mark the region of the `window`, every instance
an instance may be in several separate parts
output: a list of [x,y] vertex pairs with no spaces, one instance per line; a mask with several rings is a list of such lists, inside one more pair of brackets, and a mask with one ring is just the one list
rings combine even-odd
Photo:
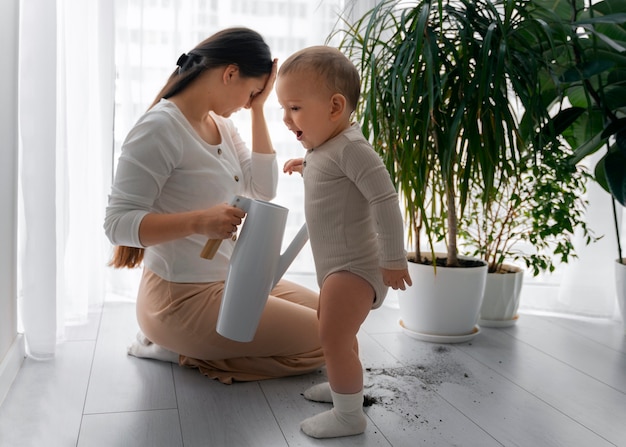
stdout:
[[[231,2],[219,2],[215,0],[165,0],[161,2],[154,0],[116,0],[116,62],[115,161],[119,156],[122,142],[130,128],[151,103],[171,72],[180,54],[188,51],[200,41],[218,30],[231,26],[248,26],[263,34],[275,57],[282,61],[291,53],[306,46],[323,44],[343,8],[344,0],[302,0],[296,3],[291,0],[254,1],[246,0],[235,0]],[[266,103],[266,114],[280,166],[288,159],[302,155],[302,148],[282,123],[282,112],[273,94]],[[294,236],[304,221],[301,177],[284,175],[280,177],[276,202],[290,209],[286,240]],[[248,143],[251,139],[249,113],[242,111],[232,117],[242,136]],[[292,271],[313,273],[313,265],[307,246],[292,265]]]

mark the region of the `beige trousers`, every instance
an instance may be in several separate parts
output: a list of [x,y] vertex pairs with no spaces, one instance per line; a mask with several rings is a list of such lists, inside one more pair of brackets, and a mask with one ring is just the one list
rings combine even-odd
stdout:
[[144,269],[137,300],[137,317],[139,326],[147,338],[165,348],[180,354],[179,363],[184,366],[197,368],[205,375],[225,383],[266,379],[309,373],[323,365],[324,361],[319,335],[317,313],[318,295],[311,290],[287,281],[280,281],[270,294],[253,341],[247,343],[237,342],[223,337],[216,332],[216,325],[225,282],[201,283],[177,283],[166,281],[148,269]]

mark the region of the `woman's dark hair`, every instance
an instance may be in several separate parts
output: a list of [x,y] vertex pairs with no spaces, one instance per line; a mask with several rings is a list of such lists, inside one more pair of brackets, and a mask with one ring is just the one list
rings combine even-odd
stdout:
[[163,98],[167,99],[182,91],[201,73],[206,70],[231,64],[237,65],[242,76],[247,77],[259,77],[271,73],[272,61],[270,49],[259,33],[244,27],[236,27],[222,30],[203,41],[186,54],[181,55],[177,63],[178,67],[172,74],[163,88],[156,97],[151,107]]
[[[167,99],[182,91],[201,73],[206,70],[231,64],[237,65],[240,73],[243,77],[259,77],[269,74],[272,68],[272,61],[270,49],[259,33],[247,28],[240,27],[225,29],[213,35],[202,42],[193,49],[179,58],[177,62],[178,67],[172,74],[150,107],[154,106],[163,98]],[[126,267],[131,268],[139,266],[143,259],[144,249],[135,247],[116,246],[114,253],[109,265],[118,268]]]

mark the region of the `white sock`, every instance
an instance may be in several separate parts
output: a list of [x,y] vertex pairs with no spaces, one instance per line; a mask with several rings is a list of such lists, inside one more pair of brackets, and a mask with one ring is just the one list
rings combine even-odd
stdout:
[[367,420],[363,412],[363,391],[353,394],[339,394],[331,390],[332,399],[334,405],[333,409],[327,411],[316,415],[305,420],[301,424],[301,430],[309,436],[316,438],[329,438],[356,435],[364,432],[367,424]]
[[308,400],[318,402],[333,403],[330,386],[328,382],[324,382],[319,384],[318,384],[311,387],[304,392],[304,397]]
[[179,355],[160,346],[151,342],[140,330],[137,334],[136,339],[127,349],[127,354],[140,358],[145,358],[152,359],[174,363],[178,363]]

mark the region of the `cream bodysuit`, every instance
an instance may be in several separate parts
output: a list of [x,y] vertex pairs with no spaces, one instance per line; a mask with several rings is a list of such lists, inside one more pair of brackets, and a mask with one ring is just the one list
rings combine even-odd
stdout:
[[328,274],[340,271],[348,271],[358,275],[368,281],[375,291],[375,299],[372,307],[377,309],[381,305],[386,295],[388,287],[384,285],[380,268],[402,269],[407,267],[402,215],[399,207],[397,194],[383,162],[363,135],[358,125],[354,124],[349,128],[319,147],[306,151],[303,173],[305,196],[305,213],[318,281],[320,288]]

